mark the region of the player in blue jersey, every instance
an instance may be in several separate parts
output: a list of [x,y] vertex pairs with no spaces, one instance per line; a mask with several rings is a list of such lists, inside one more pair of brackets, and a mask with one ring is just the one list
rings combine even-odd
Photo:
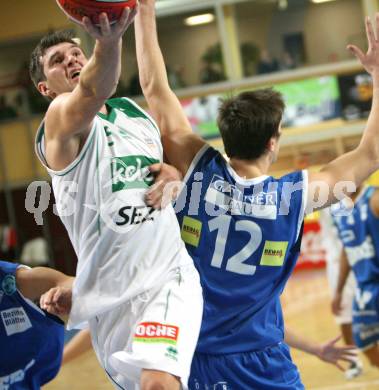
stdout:
[[344,252],[341,258],[337,289],[332,305],[333,310],[337,315],[341,306],[342,293],[351,269],[353,271],[357,284],[353,305],[353,335],[356,345],[364,352],[371,364],[379,368],[379,350],[378,346],[379,338],[379,188],[368,186],[360,191],[354,199],[354,208],[341,207],[332,210],[332,214],[344,247]]
[[184,176],[186,185],[177,202],[178,219],[182,230],[182,237],[201,275],[205,301],[202,329],[193,361],[189,385],[191,389],[221,388],[228,389],[304,389],[298,371],[291,359],[287,345],[283,342],[284,336],[283,318],[279,298],[296,262],[299,253],[303,221],[306,209],[312,211],[330,205],[350,193],[379,166],[379,45],[369,19],[366,24],[369,49],[366,55],[356,46],[348,46],[373,77],[374,89],[373,106],[360,144],[356,149],[326,165],[320,172],[294,172],[279,179],[268,176],[267,172],[278,155],[284,104],[280,95],[269,89],[243,93],[223,102],[219,112],[218,123],[229,162],[192,131],[179,102],[169,86],[157,38],[154,11],[155,0],[141,0],[136,21],[137,54],[141,85],[151,111],[162,131],[162,139],[167,158]]
[[44,293],[51,288],[58,286],[70,285],[73,279],[53,269],[41,267],[30,269],[18,264],[0,261],[0,389],[19,390],[36,390],[54,378],[58,372],[60,367],[63,349],[64,333],[64,323],[58,318],[41,310],[34,302]]

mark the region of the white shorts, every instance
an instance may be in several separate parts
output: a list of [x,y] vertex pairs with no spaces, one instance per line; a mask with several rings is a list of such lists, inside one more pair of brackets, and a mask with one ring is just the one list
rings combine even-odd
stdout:
[[[339,315],[335,316],[335,320],[338,325],[348,324],[352,324],[352,310],[354,295],[355,297],[356,283],[355,278],[351,270],[346,282],[344,288],[342,295],[341,310]],[[327,262],[327,276],[329,285],[333,295],[336,291],[338,280],[339,266],[339,262]]]
[[174,277],[158,289],[153,289],[144,293],[112,310],[101,315],[90,321],[90,328],[93,346],[100,362],[112,381],[115,387],[119,389],[129,389],[138,388],[142,368],[166,372],[180,378],[184,389],[186,389],[193,355],[196,345],[200,329],[203,307],[203,298],[198,273],[192,264],[178,269]]

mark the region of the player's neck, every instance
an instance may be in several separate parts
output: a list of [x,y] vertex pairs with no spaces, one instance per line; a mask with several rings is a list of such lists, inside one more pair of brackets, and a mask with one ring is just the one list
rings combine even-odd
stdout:
[[266,155],[261,158],[254,160],[244,160],[236,158],[231,158],[229,162],[230,165],[239,176],[247,179],[251,179],[265,175],[267,175],[270,166],[270,162]]
[[108,113],[108,111],[106,105],[104,104],[99,111],[100,112],[103,114],[107,115]]

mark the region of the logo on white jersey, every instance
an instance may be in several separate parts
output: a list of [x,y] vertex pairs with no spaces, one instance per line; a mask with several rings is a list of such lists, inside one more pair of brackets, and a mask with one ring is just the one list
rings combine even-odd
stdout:
[[32,325],[23,307],[17,307],[19,308],[14,308],[6,310],[1,311],[0,313],[7,335],[10,336],[17,333],[21,333],[27,330],[32,327]]
[[154,179],[149,171],[148,166],[159,162],[159,160],[141,155],[136,156],[132,156],[116,157],[112,158],[111,163],[112,187],[112,192],[116,192],[118,191],[139,188],[146,188],[152,185]]
[[134,341],[149,343],[164,343],[176,345],[179,333],[179,328],[176,326],[158,323],[156,322],[145,322],[138,325],[135,331],[134,337]]
[[21,382],[24,380],[27,370],[31,368],[35,363],[34,359],[28,363],[24,369],[20,369],[8,375],[1,377],[0,378],[0,390],[6,390],[10,389],[10,387],[16,383]]

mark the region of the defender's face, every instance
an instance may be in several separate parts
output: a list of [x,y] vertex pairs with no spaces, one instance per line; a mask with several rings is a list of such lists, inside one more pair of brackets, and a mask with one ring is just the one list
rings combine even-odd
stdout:
[[79,81],[80,72],[87,62],[87,59],[81,49],[77,45],[67,42],[50,47],[46,50],[45,54],[41,59],[46,80],[42,81],[38,84],[38,89],[44,96],[48,96],[52,99],[61,94],[67,92],[72,92]]

